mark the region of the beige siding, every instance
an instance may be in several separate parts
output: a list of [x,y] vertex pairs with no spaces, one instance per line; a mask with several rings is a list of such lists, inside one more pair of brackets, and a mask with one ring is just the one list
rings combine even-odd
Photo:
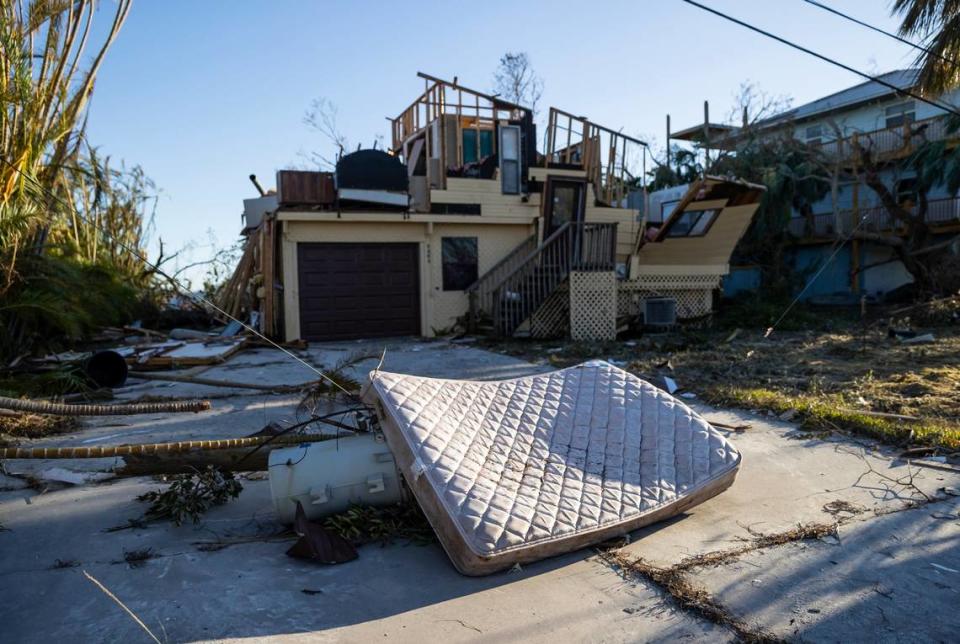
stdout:
[[599,223],[617,223],[617,263],[626,263],[635,246],[639,225],[638,219],[639,211],[634,209],[602,207],[594,205],[596,201],[593,186],[588,184],[587,191],[585,221]]
[[538,167],[531,167],[528,171],[530,178],[540,181],[545,181],[547,176],[551,176],[571,178],[586,178],[586,172],[583,170],[561,169]]
[[727,266],[731,255],[737,243],[746,230],[758,206],[754,204],[724,208],[706,235],[701,237],[667,238],[661,242],[644,244],[638,255],[640,265],[672,265],[683,266],[696,265]]
[[481,216],[494,216],[520,219],[528,222],[540,215],[540,194],[530,194],[525,203],[521,195],[502,195],[499,179],[471,179],[450,177],[447,181],[447,190],[431,190],[431,203],[460,203],[481,205]]
[[457,318],[467,312],[468,302],[466,294],[460,291],[442,291],[442,236],[461,236],[478,237],[478,270],[481,275],[530,235],[534,229],[532,225],[457,223],[414,222],[304,221],[284,221],[282,240],[282,277],[284,288],[285,336],[288,341],[300,338],[298,277],[297,272],[297,242],[382,242],[415,243],[419,246],[421,329],[424,336],[432,336],[437,331],[449,328]]

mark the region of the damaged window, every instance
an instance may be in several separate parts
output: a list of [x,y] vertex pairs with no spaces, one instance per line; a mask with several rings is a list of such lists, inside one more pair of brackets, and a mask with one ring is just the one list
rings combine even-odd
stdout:
[[457,291],[464,290],[478,279],[478,241],[476,237],[443,237],[442,242],[442,275],[444,291]]
[[689,237],[702,236],[706,234],[719,213],[719,209],[711,209],[709,210],[688,210],[684,212],[670,223],[664,237]]

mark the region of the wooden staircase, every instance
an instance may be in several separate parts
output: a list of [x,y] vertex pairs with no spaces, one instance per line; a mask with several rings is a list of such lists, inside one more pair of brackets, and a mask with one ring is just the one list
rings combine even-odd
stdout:
[[616,244],[616,223],[594,223],[575,222],[563,224],[540,244],[536,245],[536,235],[531,236],[466,289],[470,304],[469,318],[472,332],[487,330],[499,336],[511,336],[547,299],[551,294],[567,280],[571,271],[609,271],[615,269]]

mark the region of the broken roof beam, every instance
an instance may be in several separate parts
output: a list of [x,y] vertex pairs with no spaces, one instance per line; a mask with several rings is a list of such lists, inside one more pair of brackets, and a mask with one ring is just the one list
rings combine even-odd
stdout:
[[632,143],[647,147],[649,145],[644,141],[631,137],[621,132],[597,124],[591,121],[586,117],[582,116],[578,116],[555,107],[551,107],[550,111],[568,118],[588,125],[592,128],[610,135],[622,138]]
[[646,142],[592,122],[584,116],[579,116],[551,106],[549,113],[544,161],[545,166],[568,165],[584,169],[587,179],[593,184],[596,200],[612,207],[625,207],[625,196],[629,191],[628,182],[633,180],[634,174],[626,167],[632,150],[648,147]]
[[449,87],[467,92],[477,97],[485,99],[493,103],[499,109],[513,110],[530,111],[530,108],[505,100],[499,97],[468,88],[461,85],[455,80],[452,82],[421,72],[417,72],[418,77],[424,78],[426,80],[445,85]]
[[[510,118],[517,118],[532,111],[528,108],[493,95],[462,86],[456,80],[452,82],[418,71],[418,76],[424,79],[426,84],[425,90],[405,109],[395,118],[386,117],[392,122],[392,148],[395,152],[400,150],[406,142],[426,128],[428,124],[440,116],[448,113],[455,114],[459,117],[466,115],[476,119],[477,123],[487,121],[492,124],[498,119],[499,112],[511,112]],[[446,101],[446,89],[456,90],[457,94],[457,101]],[[463,98],[465,94],[474,98],[472,102],[464,102]]]

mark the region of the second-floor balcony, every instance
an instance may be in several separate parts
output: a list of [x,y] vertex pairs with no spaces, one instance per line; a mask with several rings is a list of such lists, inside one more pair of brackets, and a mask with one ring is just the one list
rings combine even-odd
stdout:
[[[854,230],[873,233],[896,232],[898,228],[896,220],[884,206],[875,206],[874,207],[844,210],[837,213],[833,212],[815,214],[805,217],[796,217],[790,220],[787,228],[791,234],[802,239],[825,239],[849,236]],[[929,200],[924,222],[935,229],[953,225],[960,225],[960,197]],[[917,214],[917,206],[910,209],[913,214]]]
[[918,146],[925,142],[940,141],[952,138],[960,138],[956,133],[950,132],[945,117],[940,116],[918,121],[907,121],[901,125],[865,132],[858,132],[851,135],[815,144],[826,157],[848,160],[854,159],[858,145],[870,152],[874,161],[881,161],[904,157],[914,152]]

